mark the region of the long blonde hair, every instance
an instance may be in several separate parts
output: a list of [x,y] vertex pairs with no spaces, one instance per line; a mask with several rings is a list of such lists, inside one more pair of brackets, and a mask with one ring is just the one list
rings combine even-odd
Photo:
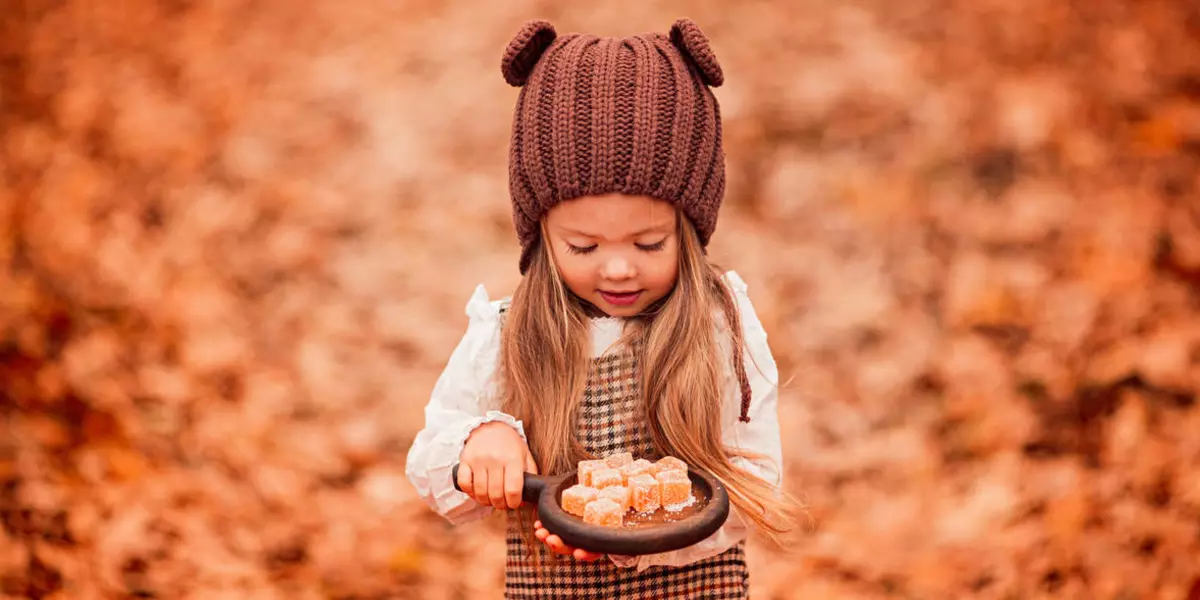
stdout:
[[[741,324],[733,296],[716,267],[708,262],[691,222],[679,214],[677,228],[680,247],[678,277],[673,291],[648,314],[628,320],[622,340],[636,349],[642,397],[641,407],[656,449],[714,475],[725,486],[736,509],[772,540],[793,527],[799,503],[783,490],[733,464],[732,457],[761,458],[743,450],[722,445],[722,405],[725,393],[724,364],[727,356],[719,340],[714,315],[716,308],[723,312],[737,372],[741,375],[744,346]],[[591,458],[576,436],[577,407],[585,389],[590,361],[587,307],[567,289],[557,270],[543,223],[542,234],[528,271],[515,290],[505,320],[501,339],[500,378],[503,410],[523,421],[532,454],[543,474],[560,474],[571,470],[579,460]],[[743,376],[742,392],[749,393]]]

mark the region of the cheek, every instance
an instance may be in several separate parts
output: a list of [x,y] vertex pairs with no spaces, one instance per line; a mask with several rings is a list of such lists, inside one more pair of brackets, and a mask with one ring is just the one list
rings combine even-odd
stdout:
[[581,290],[592,288],[591,281],[595,270],[584,257],[570,256],[558,260],[559,275],[567,286],[577,294],[581,294]]
[[674,285],[678,271],[678,259],[676,253],[664,251],[660,255],[656,255],[655,259],[646,267],[646,275],[647,283],[661,291],[665,291]]

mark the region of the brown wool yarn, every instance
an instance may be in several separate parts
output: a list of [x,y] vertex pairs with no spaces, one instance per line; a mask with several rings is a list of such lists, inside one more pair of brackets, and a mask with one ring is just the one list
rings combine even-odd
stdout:
[[682,210],[695,227],[704,246],[714,231],[725,184],[719,105],[710,88],[723,84],[723,73],[705,35],[692,20],[679,19],[667,34],[649,33],[619,39],[578,33],[559,36],[551,24],[543,20],[527,22],[508,46],[501,63],[502,75],[510,85],[522,87],[514,112],[509,161],[509,180],[515,226],[522,249],[520,271],[525,274],[540,236],[539,224],[546,211],[559,202],[582,196],[615,193],[649,196],[671,202]]

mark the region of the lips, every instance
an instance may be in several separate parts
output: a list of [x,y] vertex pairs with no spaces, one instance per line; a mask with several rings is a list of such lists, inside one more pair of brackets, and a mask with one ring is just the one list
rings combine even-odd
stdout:
[[628,306],[634,304],[639,298],[643,291],[623,292],[611,292],[602,290],[598,292],[604,300],[610,304],[616,306]]

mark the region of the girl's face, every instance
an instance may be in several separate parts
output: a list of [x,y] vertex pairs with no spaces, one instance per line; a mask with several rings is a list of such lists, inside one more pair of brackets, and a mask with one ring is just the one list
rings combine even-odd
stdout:
[[561,277],[572,292],[611,316],[624,317],[637,315],[648,306],[666,296],[673,288],[677,277],[679,243],[676,231],[676,209],[667,202],[649,197],[612,194],[600,196],[588,196],[560,203],[547,212],[546,225],[550,246]]

